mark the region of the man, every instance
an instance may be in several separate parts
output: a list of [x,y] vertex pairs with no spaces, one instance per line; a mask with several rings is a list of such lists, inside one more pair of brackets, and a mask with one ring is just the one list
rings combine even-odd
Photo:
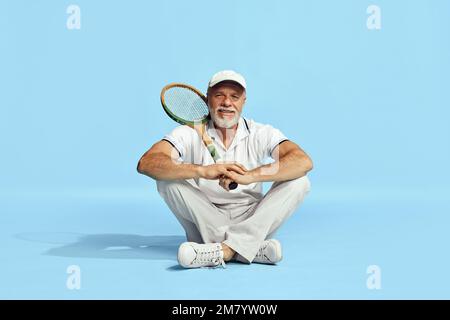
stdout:
[[[206,130],[213,141],[222,162],[215,164],[211,156],[196,131],[188,126],[179,126],[150,148],[141,158],[138,165],[138,172],[153,178],[157,181],[157,189],[186,232],[187,241],[178,248],[178,260],[180,265],[187,268],[225,266],[226,261],[234,260],[246,263],[254,262],[275,264],[282,259],[281,243],[272,237],[281,225],[296,209],[310,189],[310,182],[305,174],[313,168],[311,159],[299,146],[289,140],[278,130],[269,125],[265,125],[241,117],[246,98],[246,82],[242,75],[230,70],[225,70],[215,74],[208,83],[207,101],[210,112],[210,117]],[[266,195],[262,195],[262,184],[265,180],[274,182]],[[230,190],[228,186],[233,181],[239,184],[236,189]],[[264,164],[269,157],[273,159],[272,163]]]

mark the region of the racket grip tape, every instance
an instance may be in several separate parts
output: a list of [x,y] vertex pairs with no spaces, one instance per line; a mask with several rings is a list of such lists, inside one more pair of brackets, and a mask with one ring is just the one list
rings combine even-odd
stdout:
[[211,143],[212,144],[208,144],[207,147],[208,150],[215,162],[216,161],[219,159],[219,156],[214,145]]

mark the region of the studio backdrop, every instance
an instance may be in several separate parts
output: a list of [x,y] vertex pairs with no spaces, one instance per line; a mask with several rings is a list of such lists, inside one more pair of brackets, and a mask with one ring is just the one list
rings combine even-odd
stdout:
[[[448,235],[450,204],[450,2],[445,0],[387,1],[205,1],[24,1],[0,0],[0,235],[1,247],[0,298],[260,298],[449,298],[449,276]],[[278,237],[285,242],[285,259],[278,267],[234,265],[225,271],[179,271],[176,266],[176,248],[184,239],[184,232],[159,196],[154,180],[136,173],[136,164],[143,153],[177,125],[165,115],[158,98],[162,87],[171,82],[189,83],[206,93],[208,80],[217,70],[233,69],[245,76],[248,88],[243,117],[276,127],[311,156],[315,168],[308,174],[313,189]],[[81,282],[71,288],[69,276],[80,270]],[[242,289],[228,281],[231,277],[240,281]],[[222,286],[209,285],[214,280]]]

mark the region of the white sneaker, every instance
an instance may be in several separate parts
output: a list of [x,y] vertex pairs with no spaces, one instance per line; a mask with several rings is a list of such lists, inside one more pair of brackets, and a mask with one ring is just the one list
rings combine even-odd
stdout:
[[193,242],[185,242],[180,245],[178,252],[178,260],[179,264],[185,268],[218,267],[216,266],[222,265],[225,269],[225,263],[223,259],[223,252],[222,247],[220,243],[216,243],[200,244]]
[[282,260],[282,252],[281,245],[279,241],[275,239],[268,239],[270,240],[265,240],[262,244],[256,256],[252,262],[259,263],[270,264],[274,264]]

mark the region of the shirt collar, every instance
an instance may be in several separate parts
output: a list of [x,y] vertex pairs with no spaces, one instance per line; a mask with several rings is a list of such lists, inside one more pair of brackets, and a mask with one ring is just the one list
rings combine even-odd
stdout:
[[[239,117],[238,125],[236,133],[230,146],[226,151],[228,151],[232,149],[243,139],[249,135],[249,133],[245,122],[243,117]],[[219,134],[215,128],[214,125],[212,118],[211,120],[210,118],[207,124],[207,132],[209,136],[225,150],[225,148]]]

